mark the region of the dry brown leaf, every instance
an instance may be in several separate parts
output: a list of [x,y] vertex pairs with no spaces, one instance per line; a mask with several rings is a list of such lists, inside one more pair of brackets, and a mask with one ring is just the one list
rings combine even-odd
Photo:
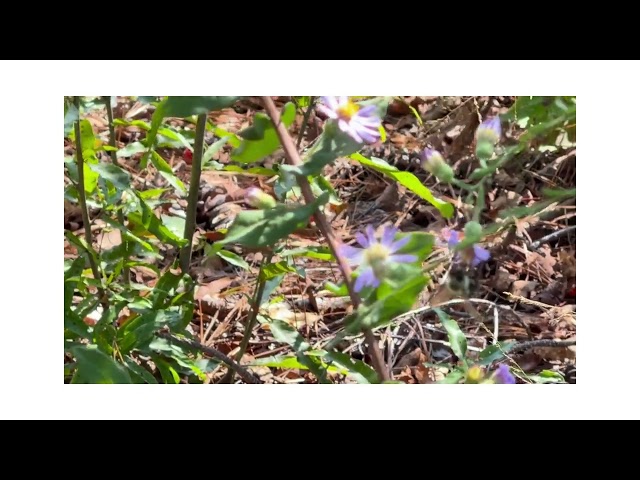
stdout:
[[103,229],[96,237],[95,242],[99,250],[108,250],[114,248],[122,244],[122,239],[120,230],[116,229],[111,230],[107,231]]
[[511,285],[511,293],[514,295],[526,298],[530,298],[530,296],[535,290],[539,283],[535,281],[519,280],[515,280]]
[[207,284],[203,285],[198,285],[195,292],[194,296],[195,300],[210,301],[220,297],[219,293],[228,287],[233,281],[233,279],[229,277],[223,277],[215,280]]

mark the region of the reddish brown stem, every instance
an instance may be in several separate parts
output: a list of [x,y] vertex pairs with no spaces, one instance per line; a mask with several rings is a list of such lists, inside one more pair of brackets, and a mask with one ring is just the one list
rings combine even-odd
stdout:
[[[358,307],[360,300],[358,294],[355,292],[351,278],[352,271],[346,259],[339,254],[337,241],[332,229],[323,212],[319,208],[314,216],[318,227],[325,237],[330,249],[337,261],[339,269],[344,277],[347,288],[354,307]],[[267,113],[276,127],[276,131],[284,150],[288,162],[295,166],[301,166],[303,163],[295,145],[286,127],[280,120],[280,114],[270,96],[261,97]],[[382,381],[390,380],[389,373],[375,336],[371,330],[366,329],[364,333],[370,355],[375,369]],[[310,185],[306,177],[298,176],[297,180],[306,203],[312,203],[315,199]]]

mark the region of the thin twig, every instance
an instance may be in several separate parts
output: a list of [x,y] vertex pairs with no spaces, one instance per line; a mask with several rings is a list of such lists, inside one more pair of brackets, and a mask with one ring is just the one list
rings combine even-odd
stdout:
[[[318,227],[325,237],[328,245],[337,262],[342,274],[354,308],[358,307],[360,300],[353,287],[351,276],[351,269],[345,258],[338,251],[338,243],[334,236],[333,231],[321,209],[317,209],[314,215]],[[287,159],[293,166],[301,166],[303,163],[290,135],[286,127],[280,120],[280,114],[270,96],[262,96],[262,100],[266,110],[276,128],[277,134],[283,147]],[[374,367],[382,381],[390,380],[389,372],[383,358],[375,336],[368,328],[364,332]],[[313,203],[315,199],[310,185],[306,177],[299,176],[297,180],[306,203]]]
[[531,243],[530,248],[535,249],[544,243],[548,242],[555,239],[560,236],[570,232],[576,229],[576,225],[573,225],[560,230],[554,232],[541,238],[535,242]]
[[209,356],[217,359],[228,365],[230,369],[238,374],[246,383],[257,384],[263,383],[256,376],[244,367],[240,365],[235,361],[216,349],[206,346],[197,341],[184,338],[178,338],[167,332],[158,332],[157,336],[164,338],[178,345],[199,350]]
[[563,340],[563,341],[548,339],[544,339],[540,340],[536,340],[524,342],[517,344],[513,347],[509,349],[509,353],[514,353],[519,352],[533,348],[540,347],[562,347],[573,346],[577,344],[577,340]]

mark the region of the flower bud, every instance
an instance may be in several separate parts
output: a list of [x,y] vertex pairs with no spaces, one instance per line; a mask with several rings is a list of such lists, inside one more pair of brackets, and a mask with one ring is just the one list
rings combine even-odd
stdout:
[[500,364],[494,373],[492,377],[495,383],[502,384],[515,384],[516,380],[514,376],[510,371],[509,367],[504,364]]
[[245,193],[245,202],[249,205],[255,208],[262,209],[268,209],[272,208],[276,206],[276,200],[270,195],[264,192],[256,187],[250,187]]
[[486,120],[480,124],[476,131],[476,156],[480,159],[487,161],[493,156],[495,145],[500,141],[501,133],[501,127],[500,120],[497,116]]
[[464,230],[464,234],[465,238],[470,239],[474,243],[478,242],[481,238],[482,232],[482,227],[479,223],[474,221],[470,221],[465,225]]
[[475,384],[480,382],[484,378],[484,373],[481,367],[474,365],[467,371],[466,383]]
[[446,162],[440,153],[436,150],[427,148],[422,153],[422,167],[435,176],[441,181],[445,183],[450,183],[454,176],[453,170],[451,168]]

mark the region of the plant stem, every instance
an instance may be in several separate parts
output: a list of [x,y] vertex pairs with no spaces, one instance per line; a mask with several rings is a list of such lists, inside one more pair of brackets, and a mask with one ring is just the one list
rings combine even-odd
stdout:
[[298,151],[299,150],[308,122],[310,115],[314,108],[315,97],[310,95],[309,100],[309,105],[304,115],[303,120],[299,134],[296,147]]
[[[74,103],[78,111],[78,119],[74,124],[75,132],[76,154],[78,178],[78,184],[77,188],[78,196],[85,233],[85,239],[88,246],[92,247],[92,236],[88,208],[86,200],[84,169],[84,161],[82,151],[80,124],[80,104],[79,97],[74,97]],[[94,277],[98,282],[101,278],[97,264],[92,255],[88,254],[89,263]]]
[[482,212],[485,207],[485,194],[484,179],[482,179],[476,186],[477,197],[476,202],[474,209],[473,216],[473,220],[480,223],[480,219]]
[[[240,362],[248,346],[253,329],[257,321],[257,318],[264,293],[266,282],[262,275],[264,266],[270,263],[273,254],[269,253],[263,259],[260,266],[260,270],[254,296],[252,300],[251,311],[250,316],[245,327],[243,338],[239,347],[239,349],[235,356],[235,361]],[[225,376],[221,379],[219,383],[223,384],[232,382],[235,374],[234,370],[229,370]]]
[[[113,110],[111,104],[111,96],[106,96],[102,99],[104,100],[108,118],[109,136],[109,145],[114,148],[116,148],[115,135],[115,130],[113,122],[114,121]],[[130,270],[127,264],[128,257],[123,258],[123,279],[126,286],[130,285]],[[117,211],[117,217],[120,224],[125,226],[125,218],[123,210],[120,207]],[[124,250],[128,255],[129,249],[129,243],[125,235],[121,234]],[[117,166],[117,159],[116,150],[111,150],[110,155],[113,164]]]
[[[317,209],[314,215],[318,227],[325,237],[329,247],[337,261],[340,270],[343,276],[352,302],[356,309],[360,303],[360,299],[354,289],[351,277],[352,270],[345,258],[339,253],[337,241],[334,236],[333,231],[321,209]],[[262,100],[266,110],[273,123],[289,163],[295,166],[301,166],[303,163],[290,135],[286,127],[280,120],[280,114],[270,96],[262,96]],[[373,365],[381,381],[390,380],[390,375],[377,342],[376,336],[367,328],[364,333]],[[315,199],[310,185],[306,177],[299,176],[297,180],[306,203],[312,203]]]
[[204,138],[207,119],[207,114],[200,114],[197,118],[192,166],[186,218],[185,224],[184,237],[188,242],[182,249],[180,253],[180,266],[183,273],[187,273],[189,268],[191,257],[193,236],[195,229],[195,225],[198,195],[200,186],[201,170],[204,145]]

